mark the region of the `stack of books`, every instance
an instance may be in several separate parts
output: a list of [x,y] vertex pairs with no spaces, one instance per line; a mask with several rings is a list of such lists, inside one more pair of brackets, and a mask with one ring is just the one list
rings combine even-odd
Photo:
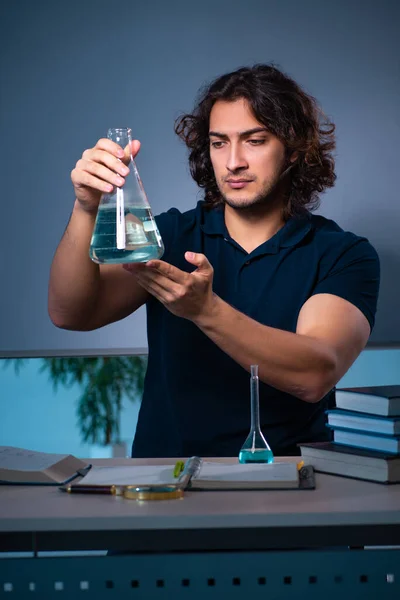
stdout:
[[306,463],[313,465],[316,471],[386,483],[400,483],[400,385],[384,386],[349,388],[336,389],[336,408],[327,411],[328,419],[327,426],[333,430],[333,442],[311,443],[300,444],[301,453]]

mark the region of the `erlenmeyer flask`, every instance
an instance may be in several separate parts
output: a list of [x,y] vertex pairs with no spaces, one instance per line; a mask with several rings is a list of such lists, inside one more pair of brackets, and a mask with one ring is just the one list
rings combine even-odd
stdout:
[[125,152],[124,163],[131,169],[125,179],[125,184],[120,188],[115,186],[111,193],[102,195],[99,206],[89,251],[90,258],[97,263],[120,263],[143,262],[162,257],[164,250],[164,246],[135,163],[131,154],[131,147],[132,137],[130,128],[122,128],[120,129],[109,129],[107,137],[121,146]]
[[250,391],[251,403],[251,426],[249,434],[242,447],[239,454],[239,463],[272,463],[274,459],[273,453],[262,433],[260,428],[259,409],[259,388],[258,365],[251,365]]

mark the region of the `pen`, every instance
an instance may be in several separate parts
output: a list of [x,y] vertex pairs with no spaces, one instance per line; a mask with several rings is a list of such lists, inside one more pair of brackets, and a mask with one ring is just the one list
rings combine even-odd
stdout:
[[112,485],[70,485],[60,488],[64,491],[68,493],[87,493],[111,495],[121,495],[122,493],[120,486]]

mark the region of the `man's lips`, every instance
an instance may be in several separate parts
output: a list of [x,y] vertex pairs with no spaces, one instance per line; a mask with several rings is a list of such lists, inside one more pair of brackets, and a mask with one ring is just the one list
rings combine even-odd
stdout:
[[229,179],[225,181],[231,188],[236,189],[242,188],[246,186],[247,184],[251,183],[252,180],[239,179],[233,180],[235,179]]

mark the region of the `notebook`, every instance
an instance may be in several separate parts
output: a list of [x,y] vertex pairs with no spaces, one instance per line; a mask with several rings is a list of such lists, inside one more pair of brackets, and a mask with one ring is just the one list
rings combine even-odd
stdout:
[[189,490],[245,490],[268,489],[313,489],[315,485],[312,468],[304,467],[299,470],[296,462],[276,462],[269,464],[242,464],[238,463],[228,464],[201,460],[198,456],[186,460],[185,469],[178,479],[173,476],[174,465],[132,465],[101,467],[94,466],[74,487],[83,486],[129,486],[168,485],[175,484]]

